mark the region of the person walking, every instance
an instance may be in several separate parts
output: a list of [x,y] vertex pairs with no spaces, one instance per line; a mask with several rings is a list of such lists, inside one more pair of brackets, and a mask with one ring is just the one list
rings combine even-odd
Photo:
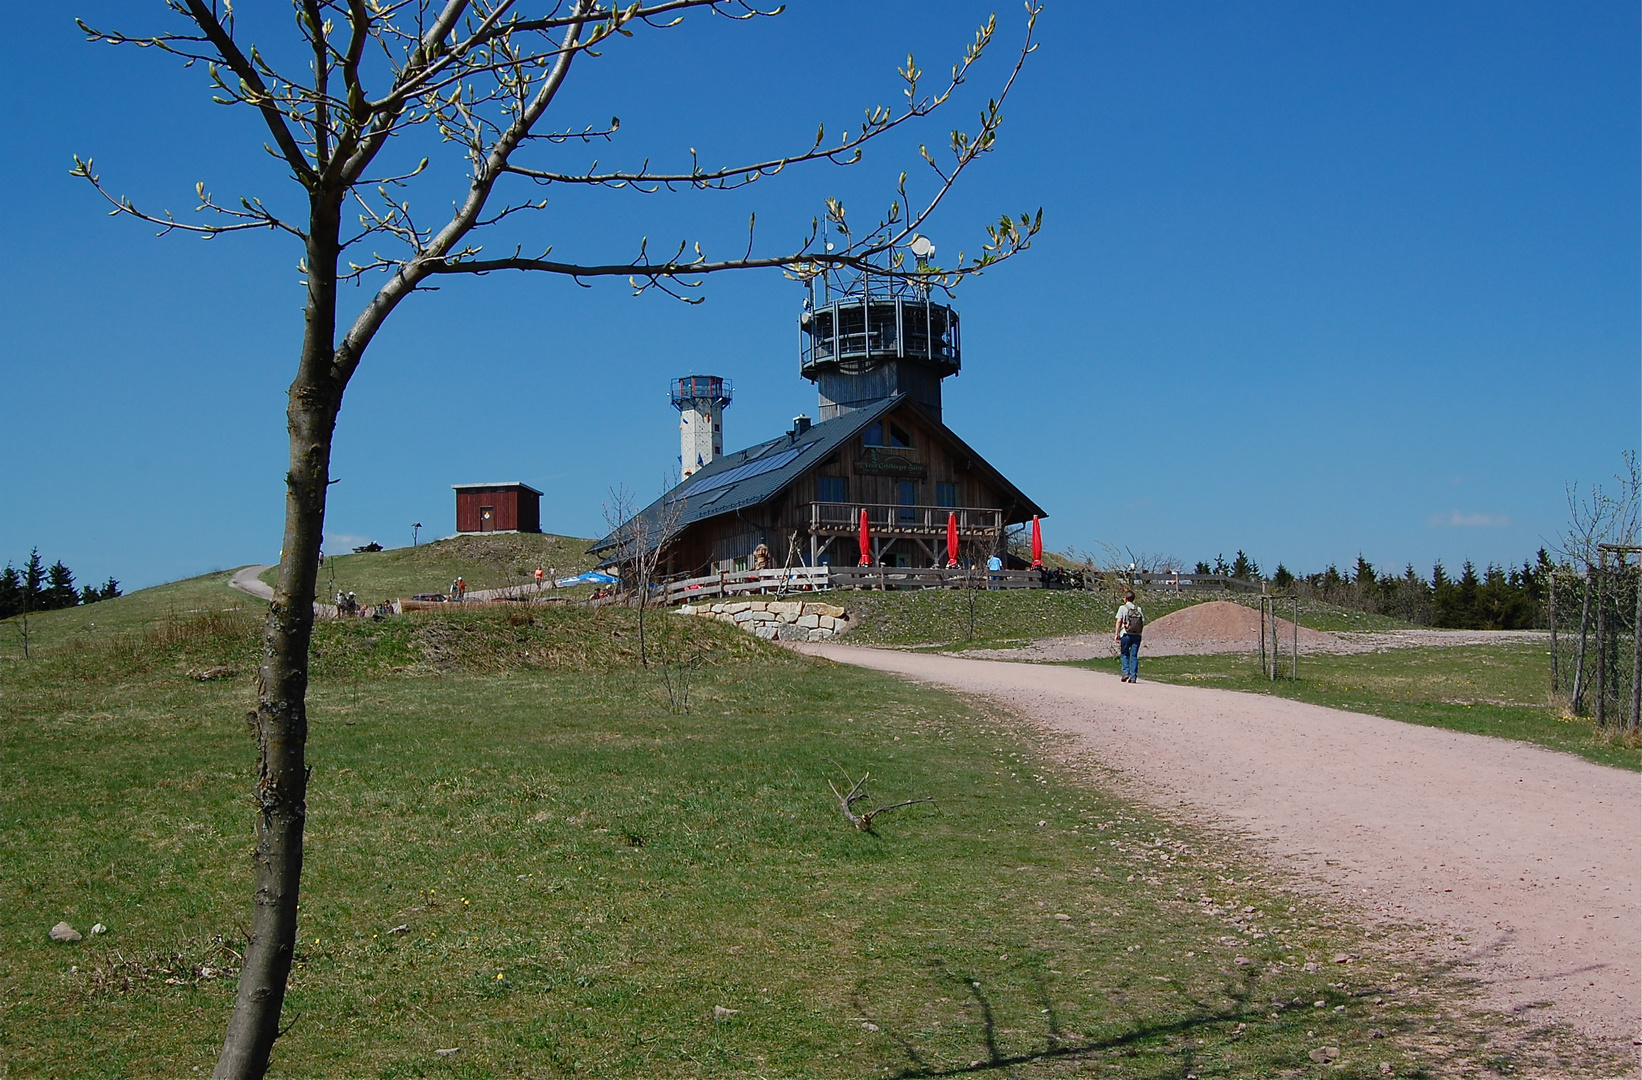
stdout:
[[1120,650],[1122,681],[1133,683],[1138,682],[1138,660],[1144,622],[1143,612],[1135,602],[1134,592],[1130,591],[1124,594],[1124,603],[1117,609],[1114,635]]

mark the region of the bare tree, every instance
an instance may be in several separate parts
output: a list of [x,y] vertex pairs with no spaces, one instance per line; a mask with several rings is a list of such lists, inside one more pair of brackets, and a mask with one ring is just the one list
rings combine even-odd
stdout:
[[[984,24],[936,92],[928,93],[912,57],[900,72],[905,100],[869,109],[861,126],[832,143],[821,130],[810,147],[722,167],[651,168],[557,171],[529,158],[529,151],[610,139],[619,125],[552,125],[547,119],[577,58],[672,24],[693,8],[737,20],[772,15],[738,0],[292,0],[293,28],[253,42],[227,0],[164,0],[170,27],[150,34],[82,27],[92,41],[141,47],[206,66],[218,103],[253,110],[306,207],[299,215],[284,216],[257,194],[220,202],[199,182],[195,220],[145,210],[105,187],[88,157],[72,170],[108,199],[115,213],[208,238],[257,229],[282,234],[300,246],[306,317],[287,405],[289,444],[284,540],[252,720],[260,756],[256,790],[255,901],[239,988],[215,1076],[261,1076],[274,1043],[293,949],[305,819],[308,655],[334,429],[345,390],[381,326],[405,299],[444,276],[514,270],[586,278],[624,277],[638,294],[654,288],[684,298],[710,273],[764,267],[802,278],[835,269],[865,271],[945,289],[1028,247],[1042,216],[1004,217],[990,226],[979,254],[946,268],[909,264],[902,249],[967,168],[996,145],[1002,105],[1032,45],[1036,8],[1028,6],[1026,39],[996,98],[987,104],[974,131],[952,131],[949,159],[921,151],[933,175],[926,196],[913,201],[904,173],[887,212],[865,232],[849,228],[842,203],[830,199],[802,243],[758,254],[752,230],[733,256],[711,258],[685,241],[664,258],[652,258],[646,240],[635,238],[628,257],[579,264],[521,250],[494,256],[482,241],[511,219],[546,206],[523,193],[536,184],[660,191],[740,188],[802,163],[852,164],[872,142],[948,104],[994,39],[995,19]],[[441,194],[425,154],[461,154],[467,170],[456,191]],[[339,308],[339,285],[373,283],[351,318]],[[455,206],[432,222],[412,212],[418,206]]]
[[1639,515],[1642,511],[1642,467],[1635,452],[1627,451],[1624,456],[1625,471],[1616,475],[1617,494],[1593,483],[1582,493],[1578,482],[1570,482],[1566,489],[1570,517],[1567,529],[1556,545],[1557,551],[1582,578],[1582,593],[1579,636],[1575,648],[1570,707],[1575,714],[1582,712],[1588,681],[1586,658],[1592,619],[1592,602],[1595,596],[1596,576],[1601,568],[1600,544],[1635,544],[1639,528]]
[[633,494],[624,487],[613,488],[604,507],[604,515],[615,547],[607,559],[614,564],[623,578],[631,581],[635,591],[641,665],[648,667],[645,630],[645,616],[660,566],[664,564],[667,548],[677,536],[685,504],[683,499],[668,499],[665,494],[676,486],[676,481],[664,485],[664,496],[643,512],[637,511]]

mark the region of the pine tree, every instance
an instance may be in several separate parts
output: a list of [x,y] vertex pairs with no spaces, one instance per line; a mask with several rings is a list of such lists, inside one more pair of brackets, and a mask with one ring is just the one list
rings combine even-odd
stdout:
[[79,593],[74,584],[73,573],[61,560],[56,560],[47,571],[47,584],[43,601],[45,610],[53,610],[76,606],[80,603]]
[[103,600],[115,598],[122,595],[119,583],[114,577],[110,576],[100,588],[98,591],[98,599]]
[[1260,576],[1260,567],[1240,549],[1235,554],[1230,573],[1231,577],[1241,580],[1254,580]]
[[1294,576],[1280,561],[1272,575],[1272,584],[1278,589],[1288,589],[1294,582]]
[[22,578],[14,566],[8,563],[0,574],[0,619],[7,618],[21,613],[23,609],[22,588]]
[[24,611],[43,611],[45,571],[39,555],[38,548],[33,548],[23,572],[22,597]]

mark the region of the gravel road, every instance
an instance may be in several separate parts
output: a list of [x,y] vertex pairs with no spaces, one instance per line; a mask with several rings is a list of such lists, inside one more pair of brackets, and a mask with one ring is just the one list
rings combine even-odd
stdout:
[[1266,856],[1316,879],[1367,912],[1464,936],[1466,971],[1480,982],[1490,1005],[1545,1023],[1564,1023],[1632,1057],[1642,1026],[1642,831],[1642,776],[1518,742],[1440,730],[1259,695],[1152,683],[1124,684],[1115,675],[1078,669],[822,644],[794,646],[812,655],[894,673],[999,700],[1045,729],[1070,734],[1083,752],[1123,774],[1168,807],[1186,803],[1212,822],[1240,828]]

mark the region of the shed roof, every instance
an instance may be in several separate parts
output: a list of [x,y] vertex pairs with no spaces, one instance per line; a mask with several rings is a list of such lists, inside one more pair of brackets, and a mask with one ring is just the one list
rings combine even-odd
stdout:
[[504,489],[521,489],[540,496],[544,493],[531,486],[517,481],[502,482],[460,484],[452,485],[455,491],[464,492]]

